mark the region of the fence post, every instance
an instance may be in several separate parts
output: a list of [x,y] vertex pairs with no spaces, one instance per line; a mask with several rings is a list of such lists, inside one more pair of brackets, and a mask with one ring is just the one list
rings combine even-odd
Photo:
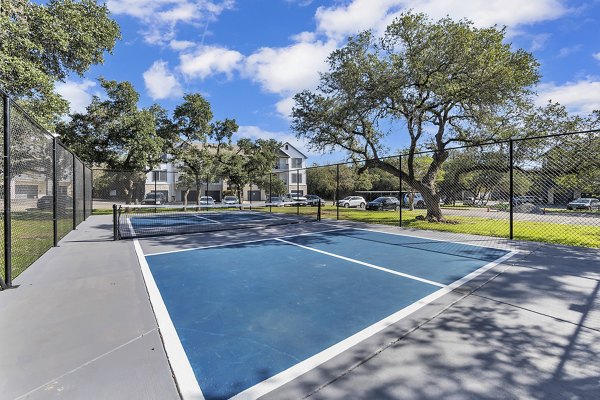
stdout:
[[82,177],[83,183],[82,188],[83,188],[82,192],[83,204],[83,220],[87,219],[86,218],[86,170],[85,164],[81,163],[83,164],[83,172]]
[[71,153],[73,162],[72,175],[73,173],[73,181],[72,179],[73,185],[72,191],[73,199],[73,210],[72,214],[73,222],[73,229],[76,229],[77,223],[77,200],[76,202],[77,196],[77,192],[76,188],[77,184],[76,167],[76,163],[77,159],[74,154],[75,153]]
[[402,189],[402,179],[401,175],[402,165],[402,155],[399,155],[399,194],[398,199],[400,203],[399,206],[399,227],[402,227],[402,208],[403,204]]
[[296,173],[297,186],[296,195],[298,200],[297,201],[297,215],[299,215],[299,200],[300,196],[299,191],[299,180],[300,176],[299,171],[297,168]]
[[12,267],[11,216],[11,196],[10,141],[10,100],[7,95],[3,95],[3,117],[4,139],[3,146],[4,188],[4,270],[5,281],[2,285],[7,288],[12,286]]
[[335,196],[336,208],[336,220],[339,220],[339,164],[336,164],[336,192]]
[[272,173],[269,173],[269,196],[268,200],[269,206],[269,212],[272,212],[272,203],[271,205],[272,199]]
[[513,149],[513,139],[509,139],[509,169],[510,167],[509,174],[509,238],[511,241],[514,237],[514,189],[513,172],[514,168]]
[[57,167],[57,139],[55,136],[53,139],[53,170],[52,174],[53,184],[53,243],[54,247],[58,247],[58,202]]

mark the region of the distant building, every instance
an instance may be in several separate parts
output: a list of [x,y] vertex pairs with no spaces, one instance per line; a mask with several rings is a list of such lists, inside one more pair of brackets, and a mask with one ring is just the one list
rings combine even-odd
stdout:
[[[284,182],[288,193],[307,195],[306,172],[301,168],[306,168],[307,157],[291,144],[286,142],[281,146],[279,157],[273,169],[274,175]],[[170,202],[182,203],[187,189],[178,185],[179,170],[177,164],[170,162],[163,162],[156,169],[147,173],[145,185],[145,193],[158,192],[164,194]],[[209,182],[203,181],[200,187],[200,196],[208,195],[212,197],[218,202],[222,200],[224,193],[233,190],[228,184],[226,179],[220,179],[215,182]],[[243,201],[262,201],[267,200],[268,192],[254,185],[246,185],[242,192]],[[189,203],[197,202],[198,194],[196,188],[188,192],[187,199]]]

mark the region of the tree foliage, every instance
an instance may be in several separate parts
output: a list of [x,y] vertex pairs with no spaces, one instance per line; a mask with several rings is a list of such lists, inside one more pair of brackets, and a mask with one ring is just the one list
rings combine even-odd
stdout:
[[119,27],[109,16],[108,8],[92,0],[51,0],[43,4],[37,4],[27,0],[1,0],[0,5],[0,85],[47,128],[53,127],[59,117],[68,111],[68,103],[54,91],[54,81],[64,81],[71,72],[82,76],[92,65],[104,63],[104,52],[111,52],[120,34]]
[[[308,139],[311,147],[317,150],[345,149],[354,159],[367,160],[364,168],[377,167],[402,178],[405,183],[423,194],[427,207],[427,218],[432,221],[443,220],[436,183],[443,164],[448,157],[447,147],[453,143],[473,143],[507,137],[514,132],[509,121],[530,102],[530,87],[538,81],[537,63],[531,54],[504,43],[505,30],[494,28],[475,28],[470,21],[454,21],[448,18],[433,22],[422,14],[404,13],[389,25],[384,36],[378,39],[368,30],[350,39],[345,47],[335,51],[329,57],[329,72],[322,74],[317,92],[304,91],[296,95],[292,126],[298,136]],[[404,127],[409,143],[406,168],[400,169],[382,158],[386,150],[383,140],[393,132],[400,135],[399,126]],[[423,175],[418,175],[415,169],[415,153],[422,148],[432,149],[432,159]]]

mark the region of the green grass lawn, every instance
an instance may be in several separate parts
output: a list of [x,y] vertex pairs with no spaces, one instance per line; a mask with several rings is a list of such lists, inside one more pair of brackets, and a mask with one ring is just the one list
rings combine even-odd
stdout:
[[[14,279],[20,274],[44,253],[53,246],[53,224],[51,214],[20,212],[14,212],[12,216],[12,221],[11,225],[12,233],[12,278]],[[0,265],[4,265],[4,252],[2,251],[0,255],[1,263]],[[4,273],[2,275],[4,279]]]
[[[588,226],[569,224],[523,221],[514,221],[514,239],[589,247],[600,247],[600,226]],[[425,215],[425,210],[416,210],[412,211],[402,210],[402,227],[421,229],[497,237],[507,238],[509,233],[509,221],[488,218],[455,216],[447,217],[456,224],[434,223],[414,219],[419,215]],[[340,208],[339,213],[341,219],[369,223],[399,226],[399,213],[394,211],[368,211],[357,209],[348,209]],[[323,206],[321,217],[335,219],[337,214],[335,206]],[[296,213],[296,208],[273,208],[275,212]],[[301,214],[316,213],[315,207],[301,207]]]

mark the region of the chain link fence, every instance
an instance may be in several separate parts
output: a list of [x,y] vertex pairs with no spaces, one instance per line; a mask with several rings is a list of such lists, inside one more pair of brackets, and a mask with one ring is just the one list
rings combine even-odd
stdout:
[[[234,184],[226,178],[189,177],[176,171],[176,166],[165,164],[159,170],[142,172],[94,170],[92,179],[95,210],[111,209],[113,204],[202,204],[208,197],[217,204],[231,201],[246,205],[267,206],[268,212],[316,217],[318,203],[323,221],[336,220],[401,227],[409,230],[446,232],[449,240],[501,246],[508,239],[537,241],[577,246],[600,247],[600,132],[594,131],[506,141],[447,149],[444,162],[430,185],[434,198],[407,183],[409,173],[417,183],[422,183],[436,154],[432,151],[416,152],[412,157],[406,153],[380,159],[301,168],[276,168],[267,176],[241,179],[239,184]],[[443,222],[430,222],[427,213],[440,215]],[[404,175],[403,180],[398,170],[399,166]]]
[[[70,231],[85,219],[85,166],[54,137],[41,127],[6,95],[0,91],[1,99],[0,136],[3,161],[0,172],[2,179],[1,201],[3,210],[0,231],[2,235],[0,257],[1,268],[0,283],[3,288],[10,287],[15,278]],[[91,213],[91,191],[88,202]]]

